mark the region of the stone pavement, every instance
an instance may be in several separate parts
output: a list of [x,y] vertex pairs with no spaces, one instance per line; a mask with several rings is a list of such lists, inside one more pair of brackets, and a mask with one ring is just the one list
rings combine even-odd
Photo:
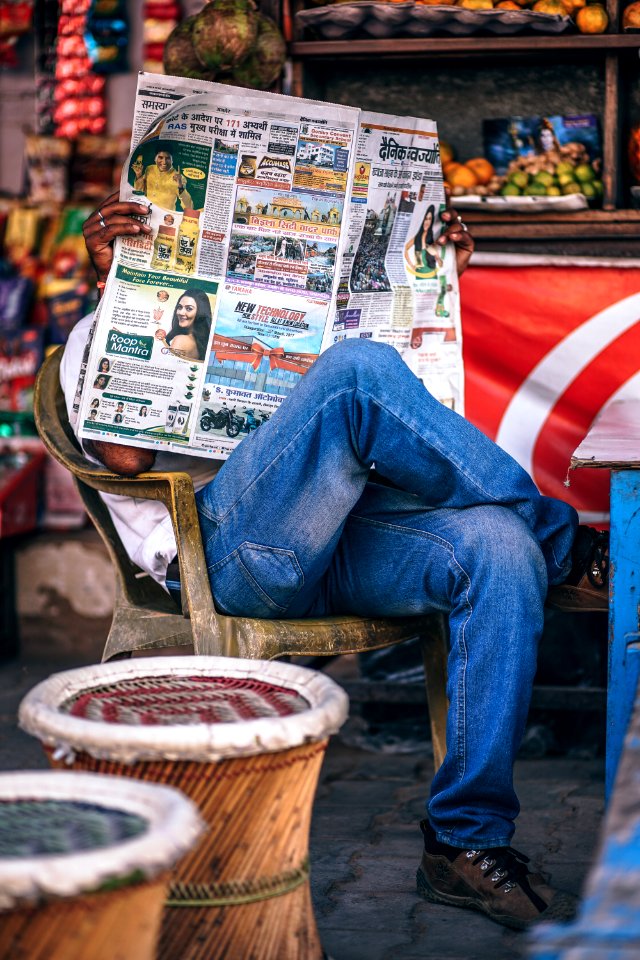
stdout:
[[[477,913],[426,903],[415,894],[415,871],[421,855],[421,837],[418,827],[433,765],[416,754],[372,754],[336,743],[330,746],[316,803],[311,842],[312,882],[316,912],[324,946],[335,960],[510,960],[522,955],[523,936],[496,925]],[[522,809],[514,844],[552,875],[555,883],[577,894],[592,861],[603,808],[603,766],[602,761],[555,759],[517,761],[516,778]]]
[[[334,960],[505,960],[523,957],[523,936],[494,924],[479,914],[425,903],[415,893],[415,871],[420,858],[421,838],[418,826],[432,772],[432,761],[426,750],[410,753],[367,752],[334,738],[328,751],[315,804],[311,841],[312,885],[316,914],[323,944]],[[550,873],[557,884],[577,894],[593,859],[603,808],[603,760],[558,757],[539,760],[519,760],[515,771],[522,810],[514,844]],[[17,729],[15,718],[18,704],[29,688],[52,672],[78,664],[32,658],[0,666],[0,770],[47,767],[38,743]]]

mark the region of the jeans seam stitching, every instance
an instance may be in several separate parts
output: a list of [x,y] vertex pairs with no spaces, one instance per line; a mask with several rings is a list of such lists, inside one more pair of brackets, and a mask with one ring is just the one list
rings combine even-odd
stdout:
[[[203,514],[209,521],[217,524],[219,522],[218,518],[213,515],[210,510],[196,500],[196,506],[198,514]],[[215,476],[210,482],[213,483],[215,480]]]
[[390,523],[386,521],[375,520],[367,517],[362,517],[357,514],[351,513],[349,516],[349,521],[355,521],[365,524],[393,529],[403,533],[407,533],[426,538],[431,541],[435,542],[444,547],[450,552],[455,560],[455,554],[452,544],[447,540],[427,531],[421,530],[411,527],[406,527],[402,525]]
[[468,664],[468,653],[465,636],[466,626],[473,612],[473,606],[469,597],[469,593],[471,582],[469,576],[455,555],[455,548],[451,544],[452,559],[462,575],[466,583],[465,594],[465,603],[468,613],[463,622],[458,643],[460,648],[463,662],[462,664],[461,677],[458,683],[458,706],[457,729],[458,739],[462,746],[461,755],[457,764],[459,781],[464,778],[466,770],[466,738],[465,734],[466,714],[466,675]]

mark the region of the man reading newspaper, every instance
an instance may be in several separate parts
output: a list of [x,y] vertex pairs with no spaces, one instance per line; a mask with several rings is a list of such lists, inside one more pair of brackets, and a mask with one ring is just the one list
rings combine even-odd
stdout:
[[[600,535],[578,525],[575,511],[566,503],[540,495],[526,472],[506,453],[455,412],[435,400],[392,347],[363,338],[340,342],[325,351],[266,423],[243,440],[216,474],[208,459],[160,453],[114,443],[83,441],[87,453],[122,475],[175,466],[192,473],[205,552],[215,606],[225,614],[263,618],[310,617],[343,613],[371,616],[401,616],[443,611],[448,615],[451,640],[448,674],[447,756],[433,780],[422,830],[425,846],[417,877],[419,893],[431,901],[475,909],[504,925],[518,930],[541,918],[568,918],[574,913],[574,897],[551,887],[510,844],[519,808],[511,773],[527,715],[548,588],[568,582],[574,602],[590,609],[606,607],[606,555]],[[107,502],[132,559],[162,583],[177,550],[165,507],[154,501],[108,497]],[[113,196],[85,221],[85,240],[100,280],[105,278],[111,265],[113,239],[150,229],[134,218],[141,208]],[[71,408],[90,318],[71,332],[61,371],[62,385]],[[452,209],[440,243],[454,243],[458,272],[464,271],[473,250],[473,238]],[[369,480],[372,463],[385,485]]]

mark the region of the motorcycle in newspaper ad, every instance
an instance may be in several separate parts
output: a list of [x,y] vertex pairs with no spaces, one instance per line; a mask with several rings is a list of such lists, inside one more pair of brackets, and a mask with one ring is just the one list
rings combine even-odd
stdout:
[[244,408],[245,415],[241,429],[244,432],[249,433],[254,430],[269,419],[270,415],[264,412],[256,416],[255,412],[253,408]]
[[234,408],[229,408],[224,404],[218,411],[209,408],[205,408],[202,413],[200,419],[200,427],[203,431],[207,432],[212,429],[224,429],[228,437],[233,438],[239,434],[244,425],[244,418],[237,415]]

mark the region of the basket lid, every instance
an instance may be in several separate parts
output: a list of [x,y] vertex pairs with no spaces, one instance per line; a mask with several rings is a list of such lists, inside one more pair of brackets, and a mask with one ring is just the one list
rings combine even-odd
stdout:
[[330,678],[309,669],[281,662],[202,656],[144,658],[116,662],[56,673],[32,689],[21,703],[19,717],[22,728],[69,757],[79,750],[96,757],[128,763],[138,760],[186,760],[209,761],[279,751],[325,738],[339,729],[347,716],[348,700],[344,691]]
[[70,897],[151,878],[167,870],[190,849],[203,830],[203,823],[195,805],[175,789],[125,778],[69,771],[32,771],[0,774],[0,910],[7,910],[52,897]]

